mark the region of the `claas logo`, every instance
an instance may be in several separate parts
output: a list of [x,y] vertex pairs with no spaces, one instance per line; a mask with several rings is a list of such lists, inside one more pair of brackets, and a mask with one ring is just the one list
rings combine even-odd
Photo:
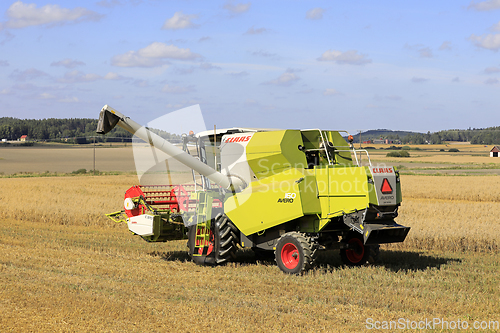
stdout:
[[231,143],[242,142],[246,142],[250,140],[251,136],[237,136],[233,137],[225,138],[224,143]]
[[393,190],[387,178],[384,178],[382,183],[381,190],[382,194],[392,194]]

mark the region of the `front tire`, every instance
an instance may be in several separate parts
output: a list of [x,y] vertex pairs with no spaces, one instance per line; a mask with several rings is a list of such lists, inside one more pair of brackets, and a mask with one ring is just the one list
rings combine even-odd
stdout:
[[291,274],[298,274],[311,268],[314,258],[313,258],[315,251],[313,251],[311,243],[303,234],[296,232],[288,232],[281,237],[278,241],[275,252],[275,259],[278,266],[284,273]]
[[[211,222],[210,239],[209,244],[202,248],[195,248],[197,227],[196,225],[189,227],[188,236],[188,254],[196,264],[203,265],[214,265],[221,264],[235,257],[235,253],[237,249],[237,245],[239,241],[238,237],[239,231],[225,214],[219,214]],[[203,249],[203,252],[197,254],[196,251],[202,251],[199,249]]]

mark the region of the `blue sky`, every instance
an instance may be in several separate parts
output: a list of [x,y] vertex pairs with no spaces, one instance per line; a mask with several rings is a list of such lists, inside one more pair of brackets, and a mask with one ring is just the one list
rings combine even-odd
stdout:
[[497,126],[500,97],[500,0],[476,1],[253,1],[158,1],[148,0],[49,1],[2,1],[0,5],[0,115],[22,118],[96,118],[102,105],[107,104],[143,124],[172,111],[199,103],[208,128],[237,126],[244,127],[345,129],[352,131],[383,128],[396,130],[433,131],[444,129]]

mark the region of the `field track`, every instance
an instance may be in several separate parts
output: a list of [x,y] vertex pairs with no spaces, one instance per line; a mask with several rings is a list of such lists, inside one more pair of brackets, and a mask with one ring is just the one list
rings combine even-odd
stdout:
[[198,332],[210,330],[224,332],[333,332],[364,331],[367,319],[386,321],[402,318],[414,321],[437,318],[453,321],[500,321],[499,250],[500,229],[496,214],[500,193],[497,176],[477,177],[402,176],[404,201],[397,221],[413,227],[405,244],[383,246],[380,264],[356,268],[343,268],[336,250],[322,253],[315,268],[303,276],[286,276],[271,262],[256,262],[251,252],[240,250],[234,263],[214,268],[197,266],[187,260],[185,241],[151,244],[131,235],[124,225],[116,225],[104,218],[102,214],[120,209],[124,190],[137,182],[137,176],[96,176],[13,178],[0,178],[0,300],[2,332],[84,332],[91,331],[114,332]]

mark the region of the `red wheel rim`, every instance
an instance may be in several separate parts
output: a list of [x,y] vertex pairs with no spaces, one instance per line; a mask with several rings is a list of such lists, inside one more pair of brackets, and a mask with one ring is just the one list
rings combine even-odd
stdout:
[[353,238],[348,241],[349,246],[352,246],[356,249],[347,249],[346,251],[346,255],[348,260],[353,263],[358,263],[363,259],[365,251],[364,246],[362,242],[359,238]]
[[281,252],[281,258],[284,265],[287,269],[292,269],[296,268],[299,263],[300,257],[299,252],[297,248],[294,244],[291,243],[287,243],[282,247]]

